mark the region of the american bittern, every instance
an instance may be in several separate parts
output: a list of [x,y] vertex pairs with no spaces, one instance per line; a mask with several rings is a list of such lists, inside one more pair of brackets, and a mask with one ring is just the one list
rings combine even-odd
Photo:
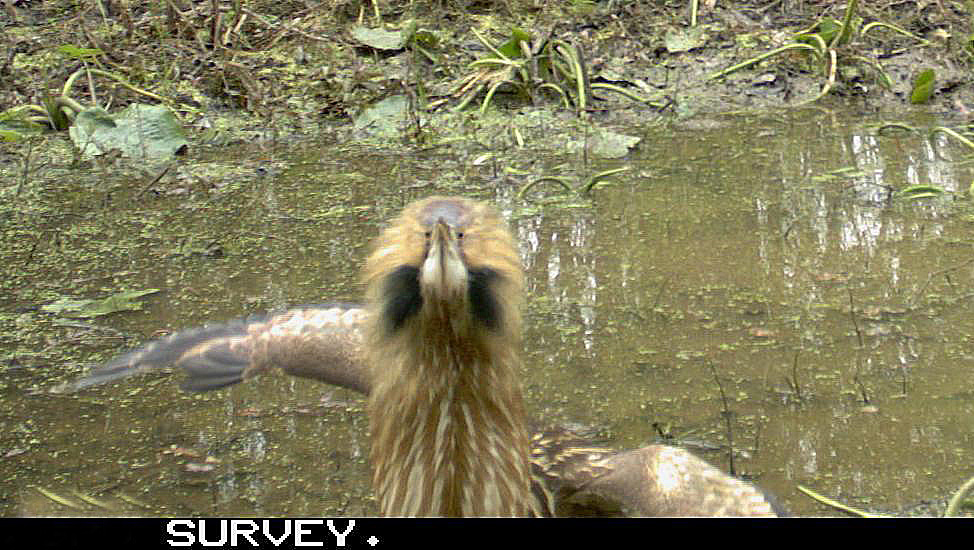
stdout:
[[517,374],[521,331],[520,310],[523,282],[520,259],[502,218],[485,204],[456,198],[435,197],[411,204],[379,238],[364,268],[370,312],[366,348],[372,370],[373,390],[369,401],[375,488],[383,515],[495,516],[525,516],[532,510],[533,500],[530,489],[528,436]]
[[434,197],[411,204],[380,236],[365,267],[368,309],[345,305],[306,308],[178,333],[117,358],[75,385],[76,389],[175,362],[190,374],[182,387],[197,391],[219,388],[273,369],[354,389],[369,395],[374,485],[383,515],[526,515],[530,514],[727,515],[775,515],[771,503],[757,488],[728,476],[682,449],[657,444],[625,453],[588,445],[562,433],[546,432],[528,439],[517,374],[523,276],[520,261],[502,218],[486,204],[459,198]]

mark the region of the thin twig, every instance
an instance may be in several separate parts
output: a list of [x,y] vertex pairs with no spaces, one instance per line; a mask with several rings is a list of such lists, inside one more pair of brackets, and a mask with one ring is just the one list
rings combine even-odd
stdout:
[[169,162],[163,169],[155,178],[146,185],[136,194],[134,198],[138,199],[165,176],[175,163]]
[[712,362],[708,364],[711,370],[718,388],[721,399],[723,405],[723,409],[721,413],[725,421],[726,430],[727,434],[729,463],[729,472],[732,476],[736,475],[734,463],[734,455],[733,436],[731,420],[731,414],[726,396],[719,378],[715,367]]
[[793,361],[792,373],[792,377],[790,383],[795,394],[797,399],[800,401],[802,400],[801,388],[798,382],[797,376],[798,366],[798,358],[801,350],[796,350]]
[[851,287],[847,286],[850,308],[850,317],[854,326],[858,341],[858,346],[861,350],[864,346],[863,336],[857,321],[855,313],[855,309],[853,295]]

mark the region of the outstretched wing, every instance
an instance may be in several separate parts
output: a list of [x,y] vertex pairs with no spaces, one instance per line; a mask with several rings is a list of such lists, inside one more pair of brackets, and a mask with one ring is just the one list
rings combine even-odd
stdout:
[[138,373],[174,365],[186,372],[187,376],[180,386],[186,391],[207,391],[231,385],[273,369],[280,369],[290,375],[313,379],[348,388],[367,394],[370,389],[370,381],[362,354],[363,339],[362,328],[366,313],[363,308],[352,305],[326,305],[296,308],[280,313],[251,317],[179,332],[124,354],[96,369],[68,389],[75,390],[133,375]]
[[[296,308],[280,313],[251,317],[179,332],[126,353],[100,367],[67,388],[73,391],[175,364],[188,375],[180,385],[187,391],[206,391],[225,387],[277,368],[290,375],[311,379],[369,394],[371,382],[363,351],[363,326],[367,312],[356,305],[327,305]],[[650,516],[775,515],[772,503],[757,487],[730,477],[682,449],[658,444],[623,452],[596,445],[570,433],[556,430],[534,434],[531,443],[531,462],[534,493],[550,515],[623,515]]]

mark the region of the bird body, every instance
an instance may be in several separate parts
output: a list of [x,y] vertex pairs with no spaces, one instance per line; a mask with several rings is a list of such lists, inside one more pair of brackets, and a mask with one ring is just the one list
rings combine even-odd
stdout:
[[520,260],[502,218],[483,203],[457,198],[433,197],[410,205],[378,239],[365,271],[370,316],[366,333],[373,386],[369,404],[375,489],[383,515],[412,516],[524,516],[533,510],[534,498],[530,491],[529,445],[519,382],[520,308],[523,280]]
[[188,374],[181,387],[191,391],[215,390],[273,370],[344,387],[369,395],[374,487],[382,514],[408,516],[634,515],[639,516],[774,516],[777,510],[757,487],[728,476],[681,448],[657,445],[621,452],[595,445],[560,431],[537,433],[528,441],[519,382],[523,277],[521,261],[502,217],[485,203],[460,198],[434,197],[412,203],[377,239],[364,269],[368,307],[343,304],[311,306],[178,332],[117,357],[61,391],[76,390],[175,363]]

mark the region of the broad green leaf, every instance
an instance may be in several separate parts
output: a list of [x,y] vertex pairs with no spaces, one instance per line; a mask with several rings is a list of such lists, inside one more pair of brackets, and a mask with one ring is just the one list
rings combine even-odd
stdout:
[[83,48],[72,45],[63,45],[57,48],[58,52],[68,57],[76,59],[88,59],[93,58],[104,53],[101,49]]
[[367,108],[354,119],[353,125],[355,130],[372,136],[394,137],[400,135],[402,127],[407,123],[408,107],[408,99],[403,95],[396,95],[384,99]]
[[664,44],[668,52],[673,53],[685,52],[697,48],[703,47],[707,43],[708,36],[704,29],[698,26],[686,29],[679,28],[670,28],[666,33],[664,39]]
[[933,69],[925,69],[919,73],[915,79],[910,98],[911,104],[918,104],[925,103],[929,100],[933,93],[935,84],[935,73]]
[[605,130],[596,133],[593,137],[591,144],[591,150],[593,155],[600,158],[620,158],[626,156],[631,148],[638,144],[641,138],[637,137],[620,134],[613,132]]
[[69,134],[75,144],[82,152],[84,158],[100,155],[116,148],[129,158],[140,159],[166,158],[177,153],[188,144],[178,120],[166,106],[133,104],[116,115],[112,115],[98,107],[86,109],[78,114],[73,125],[69,128]]
[[515,59],[523,57],[519,42],[530,42],[532,36],[520,28],[514,27],[512,29],[510,38],[497,49],[509,59]]
[[350,32],[353,38],[354,38],[363,44],[379,50],[396,50],[403,49],[408,41],[411,31],[408,33],[402,30],[390,31],[380,28],[372,28],[356,25],[351,28]]

